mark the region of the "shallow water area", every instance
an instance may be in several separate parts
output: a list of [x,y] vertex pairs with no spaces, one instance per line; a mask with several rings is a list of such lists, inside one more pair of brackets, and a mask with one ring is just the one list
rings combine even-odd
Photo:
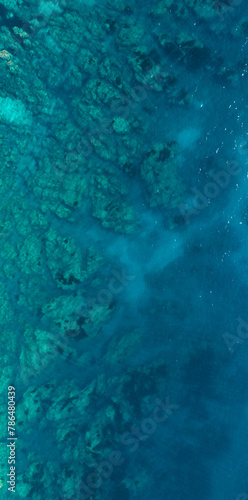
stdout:
[[[42,1],[39,5],[31,0],[22,3],[4,0],[0,7],[0,246],[1,397],[2,415],[6,415],[8,385],[16,388],[16,497],[38,500],[144,500],[154,498],[201,500],[247,500],[247,358],[248,354],[247,273],[248,200],[247,195],[248,135],[247,55],[248,19],[246,3],[186,1],[179,5],[169,1],[139,2],[90,2]],[[1,428],[0,498],[8,498],[6,447],[6,421]]]

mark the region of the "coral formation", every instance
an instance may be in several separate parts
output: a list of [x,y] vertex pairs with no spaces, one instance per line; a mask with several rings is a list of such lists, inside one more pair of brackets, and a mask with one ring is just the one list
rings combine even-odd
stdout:
[[[2,0],[0,7],[0,230],[1,362],[1,388],[14,379],[19,389],[17,412],[20,456],[18,492],[21,498],[76,500],[81,483],[92,470],[94,462],[104,460],[120,443],[119,437],[140,418],[152,410],[152,398],[166,389],[172,375],[166,363],[148,363],[150,332],[147,350],[136,362],[133,357],[139,350],[144,333],[143,326],[131,321],[126,303],[128,294],[135,310],[138,287],[128,288],[122,277],[115,281],[111,273],[112,266],[133,265],[125,245],[133,246],[138,233],[146,245],[148,237],[136,231],[145,223],[151,229],[149,251],[157,244],[152,215],[159,213],[163,221],[162,232],[181,228],[180,205],[188,202],[191,166],[182,153],[179,130],[188,128],[186,110],[193,109],[200,123],[197,112],[204,106],[196,98],[196,79],[214,81],[220,93],[225,86],[236,87],[239,79],[232,62],[225,64],[224,56],[213,53],[211,36],[224,32],[213,1],[192,0],[176,3],[170,0],[133,4],[120,0],[100,2],[53,0]],[[122,468],[119,473],[119,489],[125,499],[137,497],[147,485],[147,473],[138,470],[126,477]],[[111,477],[109,489],[95,490],[96,499],[117,499],[114,482]],[[233,38],[247,35],[247,16],[238,25],[232,25]],[[0,489],[4,490],[5,467],[2,447],[0,453]],[[120,313],[125,310],[125,333],[118,335]],[[134,254],[134,260],[140,274],[143,266],[143,256]],[[174,314],[173,301],[168,300],[164,306],[168,317]],[[149,217],[143,217],[142,207],[149,207]],[[239,69],[246,67],[246,59],[239,61]],[[194,140],[204,141],[199,132]],[[44,446],[46,441],[51,443],[49,450]],[[123,303],[118,302],[122,293]]]

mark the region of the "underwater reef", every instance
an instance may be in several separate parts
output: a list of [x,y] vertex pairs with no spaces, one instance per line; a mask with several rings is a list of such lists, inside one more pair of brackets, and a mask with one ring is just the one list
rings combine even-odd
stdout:
[[[157,350],[149,357],[149,332],[153,331],[152,323],[133,320],[127,301],[136,304],[139,293],[135,287],[139,279],[140,290],[160,288],[160,276],[151,277],[152,267],[159,273],[149,253],[158,238],[152,219],[162,219],[162,229],[169,235],[187,228],[186,208],[192,197],[192,171],[195,161],[202,166],[200,181],[210,171],[215,173],[222,169],[225,155],[205,161],[201,156],[202,134],[197,130],[205,120],[197,115],[198,124],[189,122],[187,116],[194,112],[201,113],[203,105],[209,99],[206,82],[213,84],[218,94],[225,87],[235,93],[238,87],[237,64],[242,69],[246,64],[245,56],[237,61],[214,49],[215,41],[226,34],[225,20],[234,15],[228,32],[234,45],[247,33],[248,15],[228,2],[158,0],[148,3],[143,2],[62,0],[1,0],[0,5],[0,271],[1,376],[2,414],[5,412],[5,392],[8,385],[17,386],[17,498],[69,500],[128,500],[149,498],[148,491],[152,494],[149,476],[150,459],[143,457],[136,468],[129,466],[123,435],[142,422],[153,415],[157,397],[164,401],[182,374],[166,357],[162,361]],[[187,323],[178,299],[168,297],[163,306],[157,296],[148,306],[140,309],[141,318],[155,318],[162,307],[167,318]],[[5,423],[1,427],[0,496],[6,494]],[[143,265],[142,244],[139,257],[127,258],[128,252],[139,238],[148,253],[150,262],[141,279],[139,272]],[[176,460],[167,469],[170,498],[182,498],[176,475]],[[195,96],[195,87],[202,83],[202,96]],[[193,352],[181,354],[187,365]],[[163,474],[160,470],[154,480],[163,482]],[[187,157],[197,143],[192,162]],[[173,254],[181,255],[173,241]],[[189,350],[195,346],[194,340],[189,339]],[[208,350],[203,338],[202,351]],[[132,263],[136,259],[137,274]],[[146,439],[150,431],[148,422]],[[122,313],[125,319],[119,323]]]

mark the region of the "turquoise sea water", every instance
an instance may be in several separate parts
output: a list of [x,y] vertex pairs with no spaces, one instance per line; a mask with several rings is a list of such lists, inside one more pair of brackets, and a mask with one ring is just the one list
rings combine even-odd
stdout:
[[[15,497],[19,499],[90,500],[248,500],[247,424],[248,398],[247,222],[248,109],[247,68],[248,13],[245,0],[230,1],[123,1],[23,1],[7,0],[0,2],[0,246],[1,398],[0,499]],[[9,385],[16,388],[15,494],[9,490],[7,407]]]

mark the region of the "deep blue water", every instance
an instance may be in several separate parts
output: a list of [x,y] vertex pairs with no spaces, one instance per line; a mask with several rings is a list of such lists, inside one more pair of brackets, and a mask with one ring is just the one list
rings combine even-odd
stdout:
[[43,1],[39,6],[30,0],[21,4],[0,3],[0,152],[1,292],[2,368],[1,383],[2,405],[0,498],[10,498],[14,493],[7,491],[7,389],[10,384],[16,388],[16,498],[70,500],[153,500],[248,500],[248,381],[248,255],[247,250],[248,226],[248,112],[247,68],[248,14],[245,0],[233,2],[123,2],[61,2]]

